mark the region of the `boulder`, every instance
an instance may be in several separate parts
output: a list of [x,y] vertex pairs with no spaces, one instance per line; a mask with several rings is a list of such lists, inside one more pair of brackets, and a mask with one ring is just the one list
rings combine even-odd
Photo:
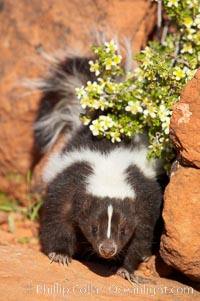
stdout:
[[165,229],[161,241],[160,254],[165,262],[174,268],[180,271],[188,277],[193,280],[200,282],[200,193],[200,114],[200,68],[193,79],[187,83],[182,92],[180,101],[175,104],[173,110],[170,127],[170,136],[177,150],[178,156],[178,164],[173,165],[178,168],[172,172],[169,184],[165,192],[163,215],[165,225]]
[[165,225],[165,229],[161,241],[160,252],[163,259],[167,264],[182,272],[184,274],[191,279],[200,282],[200,207],[200,169],[186,168],[180,166],[171,178],[170,183],[165,192],[165,198],[163,214]]
[[200,168],[200,69],[199,69],[192,80],[187,83],[183,90],[181,94],[181,100],[174,105],[173,112],[171,120],[171,125],[170,136],[176,147],[178,152],[180,155],[183,163],[189,166],[195,166]]

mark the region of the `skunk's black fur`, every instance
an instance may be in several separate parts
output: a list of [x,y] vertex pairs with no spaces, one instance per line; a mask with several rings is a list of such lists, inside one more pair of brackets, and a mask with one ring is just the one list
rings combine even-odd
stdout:
[[47,91],[42,100],[35,128],[36,141],[38,146],[45,150],[53,145],[59,135],[65,131],[69,134],[62,150],[52,154],[47,163],[43,173],[43,179],[47,184],[46,200],[42,208],[40,235],[43,252],[49,256],[52,261],[58,261],[68,264],[74,256],[86,254],[88,250],[105,259],[121,258],[122,274],[125,268],[128,273],[132,273],[140,262],[151,255],[155,237],[154,236],[156,225],[160,217],[162,202],[162,191],[157,179],[160,173],[160,162],[155,161],[150,164],[146,161],[147,140],[145,135],[139,135],[131,140],[127,140],[114,144],[107,139],[94,137],[87,126],[82,126],[79,120],[81,109],[75,94],[75,88],[83,85],[89,80],[93,80],[88,70],[88,59],[80,58],[70,58],[60,65],[57,72],[49,79],[43,82],[44,90]]

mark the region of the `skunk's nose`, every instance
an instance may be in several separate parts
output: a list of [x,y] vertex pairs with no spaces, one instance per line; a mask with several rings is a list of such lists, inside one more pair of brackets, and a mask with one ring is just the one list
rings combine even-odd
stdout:
[[117,249],[116,245],[112,242],[107,242],[105,243],[101,243],[99,246],[99,252],[102,257],[106,258],[110,258],[116,255]]

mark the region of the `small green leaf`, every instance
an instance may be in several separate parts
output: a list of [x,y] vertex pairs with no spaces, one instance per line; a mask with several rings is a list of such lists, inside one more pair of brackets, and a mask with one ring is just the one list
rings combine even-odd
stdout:
[[18,238],[17,241],[22,244],[27,243],[28,243],[32,240],[31,239],[30,237],[21,237],[23,238]]

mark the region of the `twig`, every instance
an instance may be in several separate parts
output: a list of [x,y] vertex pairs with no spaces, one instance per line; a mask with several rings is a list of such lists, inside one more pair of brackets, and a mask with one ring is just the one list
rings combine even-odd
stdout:
[[159,41],[161,36],[161,32],[162,16],[162,0],[160,0],[159,2],[158,0],[157,13],[157,37]]
[[178,58],[177,57],[180,51],[180,42],[182,38],[182,36],[180,36],[180,38],[176,43],[176,47],[173,55],[174,57],[174,58],[171,63],[171,66],[174,67],[176,62],[177,62]]
[[167,20],[165,23],[163,30],[162,36],[161,39],[161,44],[163,45],[165,41],[168,31],[169,30],[170,20]]

